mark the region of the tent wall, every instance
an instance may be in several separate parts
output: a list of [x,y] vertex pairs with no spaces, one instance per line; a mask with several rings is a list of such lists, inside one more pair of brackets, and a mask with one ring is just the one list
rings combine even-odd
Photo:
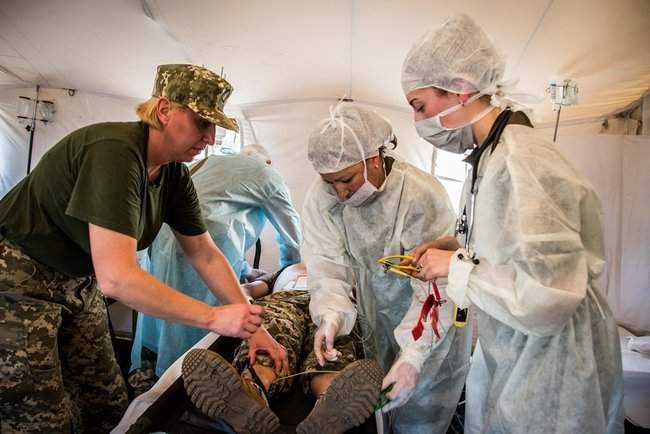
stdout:
[[[562,142],[566,137],[585,136],[592,136],[600,134],[602,130],[602,120],[600,119],[566,125],[561,122],[557,135],[557,141]],[[554,125],[543,124],[536,127],[537,132],[543,137],[551,141],[553,140],[554,132]]]
[[[43,154],[54,144],[68,133],[88,124],[107,121],[135,120],[134,108],[138,101],[128,99],[84,92],[77,92],[71,97],[66,89],[46,89],[40,90],[39,99],[54,101],[56,113],[52,122],[45,124],[41,122],[36,123],[33,147],[32,168],[36,165]],[[26,175],[29,133],[16,117],[16,105],[20,95],[32,98],[36,97],[34,88],[0,89],[0,198]]]
[[557,144],[567,157],[591,182],[598,193],[602,205],[607,265],[603,278],[608,292],[609,301],[618,323],[637,334],[650,334],[650,245],[650,219],[647,212],[647,205],[650,201],[650,172],[647,165],[650,160],[650,136],[639,136],[599,135],[564,137]]
[[[650,332],[650,319],[646,316],[650,308],[650,277],[648,270],[650,262],[650,222],[643,207],[650,199],[646,186],[650,184],[650,172],[646,169],[650,156],[650,137],[644,136],[599,135],[602,121],[594,120],[577,124],[561,126],[558,133],[558,146],[595,187],[603,204],[605,235],[608,263],[605,279],[611,305],[620,323],[637,332]],[[297,209],[301,210],[307,190],[316,176],[306,157],[307,137],[319,121],[329,116],[329,107],[335,100],[312,101],[249,105],[233,108],[234,112],[248,120],[251,129],[244,138],[244,143],[252,143],[255,139],[270,150],[276,169],[283,175],[289,186]],[[82,92],[69,96],[66,90],[44,89],[39,97],[55,101],[57,112],[53,122],[46,124],[38,123],[34,140],[33,167],[51,145],[76,128],[92,123],[109,120],[133,120],[136,100]],[[25,175],[29,134],[16,120],[15,108],[18,95],[34,97],[34,88],[0,90],[0,197]],[[397,108],[369,106],[391,121],[400,142],[396,154],[423,170],[430,171],[433,148],[417,137],[410,112]],[[456,206],[460,193],[460,183],[452,180],[463,178],[463,166],[458,156],[440,152],[436,158],[436,174],[445,177],[443,183],[449,191],[452,202]],[[277,267],[278,256],[273,230],[267,225],[263,235],[262,267],[272,271]],[[554,128],[547,126],[537,130],[545,137],[552,139]]]

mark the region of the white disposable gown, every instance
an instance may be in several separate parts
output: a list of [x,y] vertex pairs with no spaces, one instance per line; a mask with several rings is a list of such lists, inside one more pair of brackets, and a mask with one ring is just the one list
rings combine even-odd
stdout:
[[[471,341],[470,328],[455,328],[452,324],[453,305],[448,301],[440,307],[440,340],[435,340],[430,324],[425,325],[425,334],[416,342],[410,333],[416,323],[421,307],[429,292],[428,284],[383,270],[376,260],[385,255],[405,254],[425,240],[434,239],[454,233],[454,215],[445,190],[435,178],[404,162],[395,161],[390,172],[378,193],[360,207],[345,206],[339,203],[330,186],[318,178],[310,190],[303,211],[305,243],[303,252],[309,274],[308,285],[312,292],[310,310],[315,323],[319,325],[324,315],[336,314],[342,324],[338,335],[350,334],[358,316],[361,327],[366,357],[375,357],[386,372],[400,354],[420,369],[416,391],[407,404],[394,410],[391,418],[394,431],[400,434],[445,433],[460,397],[468,368]],[[354,287],[356,306],[350,299]],[[444,285],[440,286],[442,297],[446,299]]]
[[[475,214],[469,252],[475,252],[479,265],[453,256],[449,272],[448,295],[456,303],[474,310],[478,321],[478,342],[467,383],[466,433],[622,433],[622,384],[620,350],[616,324],[597,280],[603,270],[604,256],[600,206],[594,190],[561,155],[552,144],[534,135],[532,128],[512,124],[506,127],[493,153],[487,150],[481,158],[476,186]],[[471,211],[469,196],[470,177],[466,183],[460,210]]]

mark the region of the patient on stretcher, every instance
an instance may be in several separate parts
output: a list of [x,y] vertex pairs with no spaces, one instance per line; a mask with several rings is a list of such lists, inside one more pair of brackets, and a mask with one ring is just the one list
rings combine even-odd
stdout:
[[[260,298],[270,293],[274,290],[287,289],[306,289],[306,270],[303,264],[288,266],[274,273],[266,272],[262,270],[253,269],[249,272],[250,278],[247,282],[242,284],[242,290],[249,296],[255,299]],[[159,366],[159,355],[143,341],[142,345],[134,346],[132,354],[132,361],[137,360],[137,365],[130,371],[127,379],[134,396],[138,396],[150,390],[159,379],[159,375],[166,370],[168,366]],[[167,346],[175,347],[173,352],[178,353],[178,357],[191,347],[179,347],[180,342],[174,339],[174,331],[183,334],[182,329],[174,329],[174,325],[170,325],[165,333],[161,333],[159,346],[165,341]],[[136,335],[142,332],[140,323]],[[142,321],[144,317],[138,316],[138,322]],[[165,352],[171,353],[168,347]],[[134,357],[136,351],[138,351],[137,357]],[[207,330],[202,332],[207,335]]]
[[279,377],[272,361],[265,353],[258,353],[251,367],[248,358],[249,349],[246,340],[237,349],[231,365],[221,355],[206,349],[191,350],[183,361],[182,376],[187,394],[193,404],[209,417],[224,419],[238,433],[270,433],[279,428],[280,422],[269,406],[270,402],[288,393],[294,381],[298,381],[305,395],[317,398],[317,402],[309,415],[296,428],[297,433],[342,433],[360,424],[371,414],[378,399],[384,373],[374,360],[364,359],[360,341],[352,336],[340,336],[334,341],[335,351],[323,367],[319,365],[313,351],[314,334],[316,330],[309,313],[309,292],[298,288],[306,288],[306,276],[304,266],[299,264],[288,268],[273,279],[273,292],[255,301],[265,308],[264,326],[273,337],[286,348],[288,355],[288,373]]

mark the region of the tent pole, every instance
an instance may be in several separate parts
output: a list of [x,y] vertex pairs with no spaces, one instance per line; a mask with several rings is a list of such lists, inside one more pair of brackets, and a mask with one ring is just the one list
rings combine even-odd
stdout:
[[553,142],[556,142],[557,134],[559,123],[561,109],[562,105],[560,104],[558,108],[558,111],[556,119],[554,134],[553,138]]
[[31,169],[31,165],[33,149],[33,143],[36,124],[36,118],[38,101],[40,85],[36,85],[36,97],[34,105],[34,109],[33,114],[31,119],[30,134],[30,138],[28,152],[27,174],[29,174]]

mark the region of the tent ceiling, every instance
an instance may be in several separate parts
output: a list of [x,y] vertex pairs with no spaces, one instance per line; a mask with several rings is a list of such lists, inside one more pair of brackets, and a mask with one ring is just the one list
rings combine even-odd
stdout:
[[[650,86],[650,3],[646,0],[551,0],[435,1],[341,0],[319,1],[290,0],[279,2],[256,0],[225,1],[127,0],[48,0],[3,0],[0,6],[0,87],[36,84],[52,87],[65,87],[142,99],[150,93],[154,68],[159,63],[192,62],[218,70],[223,66],[235,89],[231,102],[243,106],[265,102],[333,98],[346,94],[356,99],[406,109],[399,82],[401,63],[413,40],[433,25],[439,24],[448,16],[461,10],[473,16],[488,32],[508,58],[506,78],[520,77],[519,88],[542,97],[550,79],[575,78],[580,85],[580,104],[563,111],[563,119],[581,119],[602,116],[623,108],[641,96]],[[549,101],[536,105],[538,121],[547,122],[554,120]]]

